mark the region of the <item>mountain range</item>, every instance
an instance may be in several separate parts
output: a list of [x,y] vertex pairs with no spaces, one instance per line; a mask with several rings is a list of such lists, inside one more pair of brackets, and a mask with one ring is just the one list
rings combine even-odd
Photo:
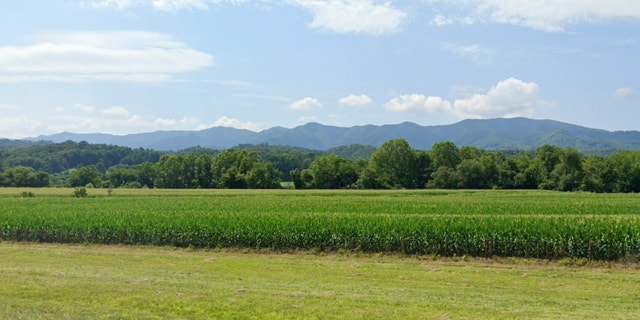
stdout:
[[464,120],[450,125],[424,126],[409,122],[390,125],[371,125],[347,127],[340,127],[311,123],[292,128],[275,127],[259,132],[226,127],[215,127],[198,131],[162,131],[123,135],[62,133],[25,139],[31,141],[49,141],[57,143],[69,140],[168,151],[175,151],[197,146],[219,149],[226,149],[242,144],[257,144],[286,145],[317,150],[326,150],[334,147],[355,144],[369,145],[376,147],[386,141],[397,138],[404,138],[414,149],[429,150],[436,142],[451,141],[460,146],[473,146],[488,150],[530,150],[546,144],[562,147],[572,147],[582,152],[591,153],[605,153],[614,150],[640,150],[640,131],[608,131],[580,126],[552,120],[537,120],[525,118],[498,119]]

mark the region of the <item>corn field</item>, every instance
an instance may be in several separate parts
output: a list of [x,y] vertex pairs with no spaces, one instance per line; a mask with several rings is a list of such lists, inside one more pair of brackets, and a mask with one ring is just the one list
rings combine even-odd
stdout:
[[103,190],[90,190],[88,198],[74,198],[68,189],[34,189],[34,197],[21,197],[19,189],[6,189],[0,192],[0,239],[6,241],[148,245],[205,248],[223,247],[246,248],[270,248],[276,250],[347,250],[428,255],[490,257],[494,256],[554,259],[572,257],[599,260],[611,260],[640,255],[640,197],[632,194],[601,194],[530,191],[311,191],[281,190],[276,191],[172,190],[116,190],[112,195]]

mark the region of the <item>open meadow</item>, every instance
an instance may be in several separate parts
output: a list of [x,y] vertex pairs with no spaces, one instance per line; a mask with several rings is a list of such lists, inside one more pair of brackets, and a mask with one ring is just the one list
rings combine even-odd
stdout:
[[640,268],[640,196],[633,194],[564,193],[537,191],[427,191],[169,190],[88,189],[88,198],[73,198],[73,189],[0,189],[0,319],[171,318],[386,318],[462,319],[495,318],[631,319],[640,317]]
[[640,269],[620,265],[566,266],[554,261],[509,259],[425,259],[395,255],[363,254],[263,253],[253,250],[198,250],[163,247],[37,244],[2,242],[0,250],[0,319],[595,319],[638,319],[640,315]]

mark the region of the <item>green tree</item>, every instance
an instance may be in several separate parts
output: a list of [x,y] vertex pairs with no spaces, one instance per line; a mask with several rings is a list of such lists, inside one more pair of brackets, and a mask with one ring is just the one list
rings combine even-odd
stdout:
[[431,178],[432,178],[427,184],[427,188],[434,189],[454,189],[458,188],[459,179],[455,169],[449,168],[445,166],[440,166],[436,171],[432,173]]
[[435,169],[442,167],[450,168],[454,168],[461,162],[460,151],[458,147],[454,143],[450,141],[445,141],[434,144],[431,150],[431,156],[433,161],[433,165]]
[[541,162],[539,161],[535,161],[531,156],[527,155],[520,155],[515,160],[516,164],[517,172],[514,177],[514,188],[521,189],[535,189],[539,188],[539,178],[546,176],[542,172],[546,172]]
[[556,189],[562,191],[570,191],[579,189],[582,179],[582,154],[572,148],[567,148],[561,153],[560,160],[552,172],[552,176],[555,181],[557,181],[556,185],[557,185]]
[[197,188],[214,188],[213,182],[212,165],[212,157],[207,154],[202,154],[195,159],[194,168],[194,176],[195,184]]
[[456,168],[456,171],[458,179],[458,187],[465,189],[474,189],[487,188],[487,182],[485,172],[485,168],[483,164],[478,160],[474,159],[465,159],[460,162]]
[[309,168],[304,171],[303,175],[307,174],[313,178],[309,187],[317,189],[332,189],[349,188],[354,186],[358,179],[358,175],[352,162],[349,161],[334,154],[329,155],[316,158],[311,164]]
[[365,180],[363,180],[363,185],[375,185],[390,189],[408,188],[409,189],[416,188],[418,173],[416,154],[405,139],[393,139],[382,144],[373,154],[369,162],[368,169],[366,170]]
[[154,176],[155,186],[162,188],[185,188],[183,181],[184,180],[182,171],[183,167],[182,163],[185,158],[181,155],[163,155],[155,167],[155,178]]
[[427,151],[421,151],[417,150],[419,151],[415,151],[416,167],[417,170],[416,175],[416,188],[425,188],[427,184],[431,178],[432,173],[434,172],[433,167],[433,162],[430,153]]
[[251,189],[277,189],[281,187],[282,178],[283,174],[277,170],[275,168],[271,163],[265,162],[259,162],[254,164],[253,168],[250,170],[246,176],[247,187]]
[[615,176],[617,177],[615,191],[620,192],[640,192],[640,151],[618,151],[607,159],[611,164],[615,172]]
[[18,167],[8,168],[2,173],[0,173],[0,187],[46,187],[50,185],[50,178],[49,174],[43,171],[37,171],[31,167],[17,166]]
[[68,181],[69,186],[74,187],[82,187],[87,185],[91,185],[95,187],[101,187],[103,179],[103,173],[99,171],[97,167],[93,165],[90,165],[73,170],[70,174]]
[[135,168],[131,168],[124,166],[115,166],[109,168],[106,173],[107,179],[111,187],[117,188],[126,186],[126,185],[134,182],[138,182],[139,178],[139,170]]
[[222,188],[230,188],[234,189],[241,188],[275,188],[280,186],[282,174],[271,165],[260,161],[258,153],[253,151],[228,149],[220,153],[213,158],[212,165],[212,180],[217,187]]
[[151,188],[155,187],[155,182],[154,182],[156,174],[156,167],[153,163],[149,162],[145,162],[137,166],[138,172],[138,181],[142,187],[146,186],[147,188]]
[[534,161],[535,162],[534,166],[539,166],[537,172],[538,176],[536,180],[538,181],[538,188],[549,190],[557,190],[559,181],[558,172],[554,173],[554,170],[558,164],[560,164],[563,152],[562,148],[550,145],[544,145],[536,149]]
[[616,187],[617,177],[616,171],[610,161],[600,156],[596,156],[592,155],[585,158],[582,163],[583,175],[580,190],[601,193],[610,192],[614,192]]

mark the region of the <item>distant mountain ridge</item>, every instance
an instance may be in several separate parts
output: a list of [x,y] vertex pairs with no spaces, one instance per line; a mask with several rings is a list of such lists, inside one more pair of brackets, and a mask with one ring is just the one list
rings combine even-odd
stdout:
[[465,120],[450,125],[424,126],[409,122],[390,125],[371,125],[347,127],[340,127],[311,123],[293,128],[276,127],[259,132],[225,127],[214,127],[199,131],[161,131],[126,135],[62,133],[25,139],[31,141],[39,141],[43,140],[55,142],[76,141],[169,151],[174,151],[196,146],[221,149],[226,149],[242,144],[257,144],[286,145],[318,150],[327,150],[334,147],[356,144],[368,145],[376,147],[386,141],[397,138],[404,138],[415,149],[430,150],[434,143],[450,140],[459,146],[472,146],[489,150],[531,150],[545,144],[549,144],[561,147],[572,147],[582,152],[621,150],[640,150],[640,131],[610,131],[589,128],[552,120],[537,120],[525,118],[499,119]]

